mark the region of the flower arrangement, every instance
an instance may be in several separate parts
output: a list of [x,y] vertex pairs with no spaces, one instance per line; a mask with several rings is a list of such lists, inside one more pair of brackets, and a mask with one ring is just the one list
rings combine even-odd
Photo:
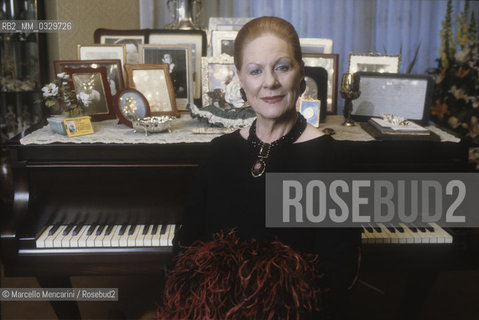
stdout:
[[474,12],[469,13],[469,1],[465,2],[464,11],[460,13],[457,19],[458,24],[454,42],[453,40],[452,1],[448,0],[446,17],[442,23],[440,57],[438,61],[438,68],[433,71],[432,75],[436,83],[433,95],[433,102],[431,108],[431,117],[436,123],[457,133],[479,144],[479,39]]
[[83,92],[76,94],[75,90],[71,89],[69,82],[70,76],[64,72],[58,74],[55,80],[46,85],[42,89],[42,101],[46,107],[51,108],[59,106],[65,116],[73,117],[83,115],[90,102],[89,95]]

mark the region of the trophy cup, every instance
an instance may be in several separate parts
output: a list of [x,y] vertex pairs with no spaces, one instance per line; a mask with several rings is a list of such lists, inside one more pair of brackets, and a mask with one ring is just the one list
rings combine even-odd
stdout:
[[201,8],[201,0],[168,0],[167,5],[168,9],[172,15],[174,20],[172,23],[168,24],[163,27],[165,29],[176,29],[189,30],[200,29],[197,23],[200,14]]
[[345,120],[343,124],[345,126],[355,126],[355,122],[351,118],[351,114],[353,105],[352,104],[352,100],[357,99],[360,95],[359,85],[360,81],[358,76],[353,73],[345,73],[342,78],[341,82],[340,93],[342,98],[345,99],[345,105],[344,103],[343,113]]

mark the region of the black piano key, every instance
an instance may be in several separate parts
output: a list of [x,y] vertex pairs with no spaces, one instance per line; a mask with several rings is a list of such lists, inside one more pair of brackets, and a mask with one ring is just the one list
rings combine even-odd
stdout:
[[136,225],[131,225],[128,232],[128,236],[129,234],[130,236],[134,234],[136,227]]
[[156,234],[158,229],[158,225],[154,224],[152,229],[151,234],[154,235]]
[[118,236],[119,235],[122,236],[125,232],[128,225],[127,224],[123,224],[120,229],[119,232]]
[[428,225],[425,227],[427,231],[431,232],[435,232],[435,228],[433,226],[429,225]]
[[73,230],[72,235],[74,236],[78,235],[78,234],[83,227],[83,225],[82,224],[78,224]]
[[72,230],[74,226],[71,224],[69,224],[64,230],[62,233],[63,236],[67,236]]
[[424,227],[418,227],[418,229],[422,232],[426,232],[426,228]]
[[414,226],[409,226],[409,228],[412,232],[417,233],[418,229]]
[[392,226],[387,226],[388,231],[392,232],[390,233],[395,233],[396,231],[396,229],[391,225]]
[[97,225],[92,224],[88,229],[86,234],[89,236],[92,235]]
[[370,226],[365,226],[365,228],[368,232],[372,233],[373,232],[373,228]]
[[166,232],[167,225],[163,224],[162,225],[160,232],[161,235],[165,234]]
[[60,225],[57,224],[55,225],[49,230],[48,235],[51,236],[57,231],[60,226]]
[[99,225],[98,230],[97,228],[96,235],[98,236],[102,234],[103,230],[104,230],[106,225],[102,224],[103,225]]
[[105,236],[111,235],[110,234],[114,226],[112,225],[108,225],[106,230],[105,232]]
[[405,232],[403,227],[399,226],[398,226],[396,227],[395,227],[399,233],[404,233]]
[[142,232],[142,235],[147,235],[150,225],[145,225]]
[[375,226],[373,227],[374,229],[377,233],[381,233],[382,231],[380,227]]

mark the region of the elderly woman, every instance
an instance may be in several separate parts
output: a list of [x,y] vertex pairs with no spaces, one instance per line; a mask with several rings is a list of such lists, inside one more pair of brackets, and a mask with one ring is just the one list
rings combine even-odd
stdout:
[[[251,20],[238,33],[234,47],[234,61],[238,72],[242,95],[255,111],[257,118],[251,126],[215,139],[211,142],[209,160],[202,166],[185,215],[184,224],[175,239],[183,254],[167,283],[167,305],[160,313],[160,318],[236,318],[266,319],[270,316],[276,319],[312,315],[317,306],[326,318],[336,316],[343,305],[347,290],[352,287],[357,276],[360,238],[358,231],[334,228],[265,228],[265,172],[328,172],[334,169],[333,139],[307,123],[296,110],[297,99],[304,90],[304,65],[298,36],[291,23],[276,17],[262,17]],[[252,296],[245,292],[254,292],[257,303],[265,305],[255,313],[237,313],[241,310],[251,310],[257,307],[252,305]],[[297,277],[284,282],[284,287],[274,286],[287,277]],[[218,281],[226,277],[228,282],[218,289]],[[223,294],[216,303],[210,300],[219,292]],[[202,292],[205,283],[210,283],[212,287]],[[319,293],[318,297],[307,296],[312,292]],[[289,283],[297,283],[297,288],[291,288]],[[316,269],[322,274],[315,278]],[[292,291],[294,297],[285,299]],[[247,286],[256,283],[254,290]],[[275,306],[268,309],[266,302]],[[320,281],[303,281],[307,278]],[[302,263],[298,270],[297,260]],[[257,276],[256,282],[249,278]],[[196,278],[199,273],[205,278]],[[227,233],[234,229],[234,235]],[[303,285],[311,286],[304,290]]]

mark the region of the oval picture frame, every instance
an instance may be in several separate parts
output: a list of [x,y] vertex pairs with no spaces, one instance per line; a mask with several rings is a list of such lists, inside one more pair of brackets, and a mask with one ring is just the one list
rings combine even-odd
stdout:
[[[114,110],[119,120],[119,122],[124,124],[131,128],[133,128],[132,122],[134,119],[133,113],[139,118],[151,117],[151,113],[148,101],[142,93],[136,89],[132,88],[125,88],[118,91],[115,95],[113,104]],[[128,102],[131,105],[127,105]]]

